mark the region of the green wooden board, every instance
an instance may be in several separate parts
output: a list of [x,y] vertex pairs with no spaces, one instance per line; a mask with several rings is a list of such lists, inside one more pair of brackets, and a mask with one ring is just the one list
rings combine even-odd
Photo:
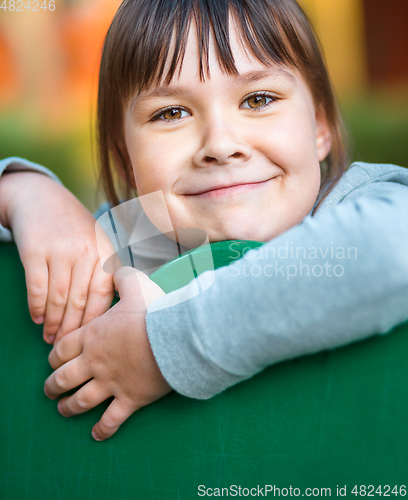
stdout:
[[357,498],[351,492],[354,485],[381,485],[400,486],[408,483],[408,362],[408,324],[401,325],[388,335],[375,337],[341,348],[277,364],[248,380],[207,401],[192,400],[173,393],[135,413],[111,439],[98,443],[91,438],[91,428],[107,407],[107,402],[82,415],[67,419],[58,414],[56,402],[48,399],[43,392],[44,381],[52,371],[46,360],[51,347],[42,341],[42,328],[31,321],[28,311],[24,273],[14,244],[2,244],[0,248],[1,306],[0,388],[0,500],[36,499],[55,500],[90,499],[103,500],[142,499],[167,500],[205,498],[198,495],[200,484],[208,488],[239,486],[246,488],[271,486],[298,488],[301,497],[307,488],[331,488],[331,497],[336,497],[336,487],[348,486],[346,498]]

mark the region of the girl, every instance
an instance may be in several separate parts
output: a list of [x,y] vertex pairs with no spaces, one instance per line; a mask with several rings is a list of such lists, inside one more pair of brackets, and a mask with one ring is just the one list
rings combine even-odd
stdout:
[[[107,35],[101,64],[99,94],[99,139],[102,174],[110,201],[114,206],[120,202],[113,183],[116,170],[130,195],[132,188],[140,197],[159,191],[163,194],[173,228],[202,228],[211,240],[244,239],[266,241],[259,251],[248,251],[242,259],[215,272],[215,282],[208,290],[187,301],[181,301],[195,283],[166,295],[143,273],[124,266],[113,277],[122,300],[103,315],[64,336],[66,328],[61,328],[48,361],[56,371],[46,380],[45,393],[53,399],[87,381],[76,393],[59,401],[59,410],[65,417],[84,412],[113,395],[114,399],[92,432],[96,440],[110,437],[131,413],[174,389],[186,396],[205,399],[279,361],[335,347],[378,333],[385,333],[408,318],[408,257],[405,248],[408,238],[408,171],[398,166],[356,163],[347,169],[341,122],[319,46],[303,11],[294,0],[228,0],[186,1],[128,0],[121,5]],[[145,258],[170,260],[165,248],[143,248]],[[59,225],[53,214],[47,214],[48,226]],[[18,221],[17,208],[8,211]],[[63,189],[54,181],[55,190]]]

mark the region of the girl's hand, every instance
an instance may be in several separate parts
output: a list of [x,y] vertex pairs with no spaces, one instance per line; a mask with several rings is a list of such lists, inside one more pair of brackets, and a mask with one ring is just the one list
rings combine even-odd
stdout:
[[2,176],[0,182],[0,222],[11,229],[25,270],[28,295],[28,304],[32,320],[39,324],[44,323],[43,335],[46,342],[51,343],[57,341],[69,332],[87,323],[92,319],[104,313],[110,306],[114,294],[113,277],[102,270],[99,260],[95,234],[95,220],[90,212],[64,187],[52,179],[42,174],[33,172],[12,172]]
[[134,411],[160,398],[171,390],[161,373],[153,355],[146,332],[145,317],[147,308],[151,301],[163,295],[163,291],[143,273],[129,267],[124,267],[115,273],[114,281],[120,295],[120,301],[105,314],[66,336],[55,345],[49,356],[49,361],[55,372],[46,380],[44,390],[49,398],[54,399],[69,390],[89,381],[74,394],[59,401],[58,408],[60,413],[67,417],[82,413],[96,406],[111,396],[115,398],[102,416],[101,420],[93,427],[92,435],[97,440],[104,440],[113,435],[119,427]]

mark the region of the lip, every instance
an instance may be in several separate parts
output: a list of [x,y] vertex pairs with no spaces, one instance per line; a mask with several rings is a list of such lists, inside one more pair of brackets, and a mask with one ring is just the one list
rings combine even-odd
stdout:
[[264,185],[271,180],[279,176],[277,175],[264,181],[255,182],[249,183],[242,183],[224,186],[217,187],[203,192],[187,194],[186,196],[203,197],[201,198],[210,197],[218,197],[231,195],[255,189]]

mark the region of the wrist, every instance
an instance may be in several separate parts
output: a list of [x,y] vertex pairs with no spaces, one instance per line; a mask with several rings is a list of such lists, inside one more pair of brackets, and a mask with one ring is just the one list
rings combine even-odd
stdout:
[[11,178],[17,175],[10,172],[4,172],[0,178],[0,224],[6,228],[11,229],[9,217],[9,209],[10,203],[13,198],[14,191],[16,183],[14,178]]
[[[5,171],[0,178],[0,223],[8,229],[12,229],[13,225],[13,220],[16,211],[23,203],[27,202],[31,194],[37,192],[41,193],[44,182],[56,182],[39,172],[28,171],[10,172]],[[38,182],[42,184],[38,188],[36,185]]]

